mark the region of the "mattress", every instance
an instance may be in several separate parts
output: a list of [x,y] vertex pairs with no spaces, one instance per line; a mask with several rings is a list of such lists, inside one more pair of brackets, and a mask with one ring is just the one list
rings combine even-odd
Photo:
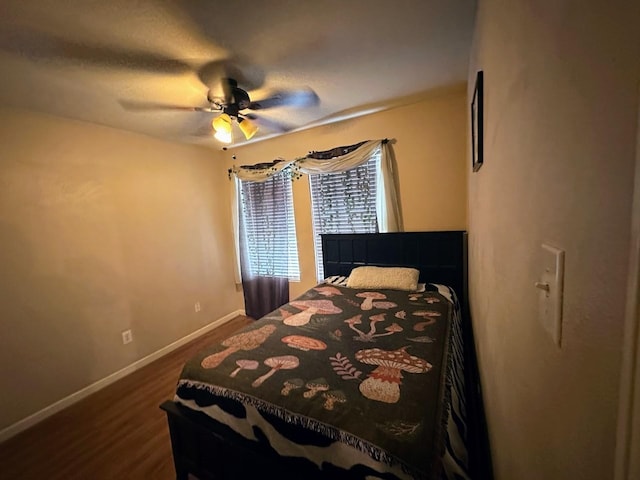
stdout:
[[281,456],[298,459],[300,474],[322,471],[336,477],[398,479],[468,478],[465,442],[466,432],[464,396],[463,353],[459,306],[454,291],[442,285],[427,284],[421,292],[351,289],[334,280],[316,286],[299,297],[215,345],[201,351],[186,363],[178,382],[175,401],[193,410],[200,411],[249,440]]

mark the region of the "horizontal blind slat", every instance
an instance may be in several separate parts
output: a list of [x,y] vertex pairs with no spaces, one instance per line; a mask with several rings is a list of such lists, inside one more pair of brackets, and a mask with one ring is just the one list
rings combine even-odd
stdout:
[[328,174],[310,175],[310,183],[312,207],[312,219],[317,272],[319,281],[324,277],[320,234],[327,233],[373,233],[378,231],[376,204],[376,168],[380,154],[378,150],[365,164],[340,174]]
[[300,278],[292,192],[290,179],[280,173],[261,183],[240,181],[243,222],[246,240],[246,248],[250,271],[255,275],[261,275],[285,277],[295,280]]

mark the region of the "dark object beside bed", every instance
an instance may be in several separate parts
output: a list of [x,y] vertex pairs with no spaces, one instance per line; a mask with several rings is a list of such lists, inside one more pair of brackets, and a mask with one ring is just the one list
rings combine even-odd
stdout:
[[[452,286],[461,301],[463,316],[463,340],[465,344],[465,375],[467,411],[470,423],[466,434],[472,478],[488,478],[489,471],[487,459],[486,437],[481,406],[471,331],[466,308],[466,234],[462,232],[419,232],[413,233],[334,235],[323,235],[325,276],[336,275],[348,275],[354,267],[364,265],[387,266],[408,266],[420,269],[420,281]],[[165,402],[161,407],[167,412],[172,441],[174,460],[178,479],[186,479],[190,472],[202,480],[218,478],[259,478],[270,472],[278,472],[278,478],[352,478],[347,471],[310,469],[307,462],[290,457],[280,457],[270,446],[268,441],[253,442],[201,412],[197,412],[174,402]]]

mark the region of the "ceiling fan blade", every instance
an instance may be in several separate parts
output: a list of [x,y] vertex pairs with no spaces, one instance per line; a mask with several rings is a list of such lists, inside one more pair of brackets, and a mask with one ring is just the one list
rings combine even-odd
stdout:
[[277,120],[272,119],[262,116],[255,114],[241,114],[240,117],[249,119],[255,122],[259,126],[272,131],[284,133],[293,130],[295,127]]
[[304,88],[306,89],[290,90],[282,90],[273,92],[269,97],[261,100],[251,102],[248,108],[252,110],[259,110],[283,106],[288,106],[302,108],[317,105],[319,102],[319,96],[310,88]]
[[237,88],[237,82],[229,77],[225,77],[221,79],[221,84],[224,97],[224,104],[228,105],[235,102],[233,92],[234,88]]
[[224,98],[225,103],[231,103],[231,92],[229,84],[224,79],[234,79],[241,88],[248,90],[254,90],[259,88],[263,85],[265,76],[264,71],[260,68],[238,57],[232,57],[208,62],[197,69],[196,73],[201,82],[209,88],[209,98],[223,100]]
[[220,109],[213,107],[193,107],[147,102],[137,102],[125,100],[119,100],[118,102],[125,110],[134,111],[177,111],[194,112],[217,113],[221,111]]
[[231,78],[224,77],[220,79],[218,88],[213,87],[209,89],[207,96],[208,101],[211,103],[223,106],[228,106],[233,105],[236,101],[234,93],[237,89],[237,82]]
[[38,31],[21,28],[4,28],[0,29],[0,50],[15,55],[40,62],[54,62],[58,64],[65,64],[104,68],[121,68],[131,70],[173,74],[192,71],[192,67],[185,62],[159,54],[132,49],[95,44],[79,43],[57,36]]

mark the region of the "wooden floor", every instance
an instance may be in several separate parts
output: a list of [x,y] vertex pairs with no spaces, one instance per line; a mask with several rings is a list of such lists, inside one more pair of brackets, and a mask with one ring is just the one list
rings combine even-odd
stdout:
[[175,479],[168,429],[165,414],[159,408],[160,403],[173,397],[178,376],[185,361],[203,347],[225,338],[251,321],[245,317],[239,317],[75,404],[0,445],[0,480],[73,480],[118,480],[122,479],[159,480]]

